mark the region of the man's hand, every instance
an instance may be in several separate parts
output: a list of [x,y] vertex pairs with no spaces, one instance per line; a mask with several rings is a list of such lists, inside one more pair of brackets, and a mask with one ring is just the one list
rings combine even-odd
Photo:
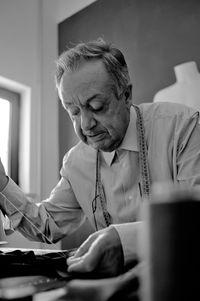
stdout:
[[67,263],[69,272],[77,272],[81,273],[90,272],[95,272],[101,275],[114,276],[118,274],[122,271],[124,264],[123,252],[121,242],[118,233],[114,227],[110,226],[110,227],[104,229],[96,232],[89,236],[88,238],[80,247],[72,257],[68,258]]
[[1,158],[0,160],[0,191],[2,191],[6,185],[8,181],[8,179],[6,175],[4,167],[1,161]]

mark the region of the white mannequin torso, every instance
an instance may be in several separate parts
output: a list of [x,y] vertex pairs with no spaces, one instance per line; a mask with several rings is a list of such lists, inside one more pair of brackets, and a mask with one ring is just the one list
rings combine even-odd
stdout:
[[181,103],[195,108],[200,111],[200,74],[198,71],[197,66],[195,62],[188,62],[181,64],[174,67],[174,69],[177,81],[176,83],[157,92],[154,97],[153,101],[156,102],[172,102]]

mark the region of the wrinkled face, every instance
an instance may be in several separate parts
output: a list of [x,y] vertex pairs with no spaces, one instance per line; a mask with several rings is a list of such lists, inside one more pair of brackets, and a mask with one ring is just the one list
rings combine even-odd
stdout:
[[104,65],[99,59],[94,61],[86,62],[81,65],[78,70],[71,72],[65,72],[62,78],[59,89],[59,95],[63,105],[69,114],[73,124],[76,133],[81,140],[94,148],[109,152],[113,151],[115,149],[121,144],[129,123],[130,115],[131,95],[125,97],[125,93],[118,99],[113,90],[113,82],[106,70]]

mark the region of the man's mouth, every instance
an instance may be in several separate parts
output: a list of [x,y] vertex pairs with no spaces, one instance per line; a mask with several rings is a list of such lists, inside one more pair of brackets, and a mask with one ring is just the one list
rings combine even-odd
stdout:
[[87,134],[87,138],[93,141],[93,142],[97,142],[103,139],[104,139],[104,138],[106,134],[105,132],[101,132],[99,133],[88,135]]

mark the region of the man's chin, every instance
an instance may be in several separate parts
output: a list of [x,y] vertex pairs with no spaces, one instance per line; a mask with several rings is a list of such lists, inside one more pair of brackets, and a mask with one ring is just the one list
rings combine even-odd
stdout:
[[95,149],[104,150],[102,149],[106,147],[106,139],[100,139],[96,140],[98,139],[87,138],[87,144],[94,148]]
[[90,143],[89,145],[93,148],[97,150],[100,150],[104,152],[111,152],[116,148],[113,148],[113,146],[108,145],[104,143]]
[[87,137],[87,136],[82,135],[78,137],[84,142],[84,143],[88,145],[97,150],[100,150],[106,152],[111,152],[116,149],[116,143],[110,143],[112,142],[107,140],[109,139],[104,139],[97,141],[95,141]]
[[82,139],[81,140],[86,144],[90,146],[96,150],[100,150],[104,152],[111,152],[117,149],[119,145],[119,144],[109,142],[104,140],[96,142],[92,141],[93,140],[88,139],[84,136],[80,138]]

